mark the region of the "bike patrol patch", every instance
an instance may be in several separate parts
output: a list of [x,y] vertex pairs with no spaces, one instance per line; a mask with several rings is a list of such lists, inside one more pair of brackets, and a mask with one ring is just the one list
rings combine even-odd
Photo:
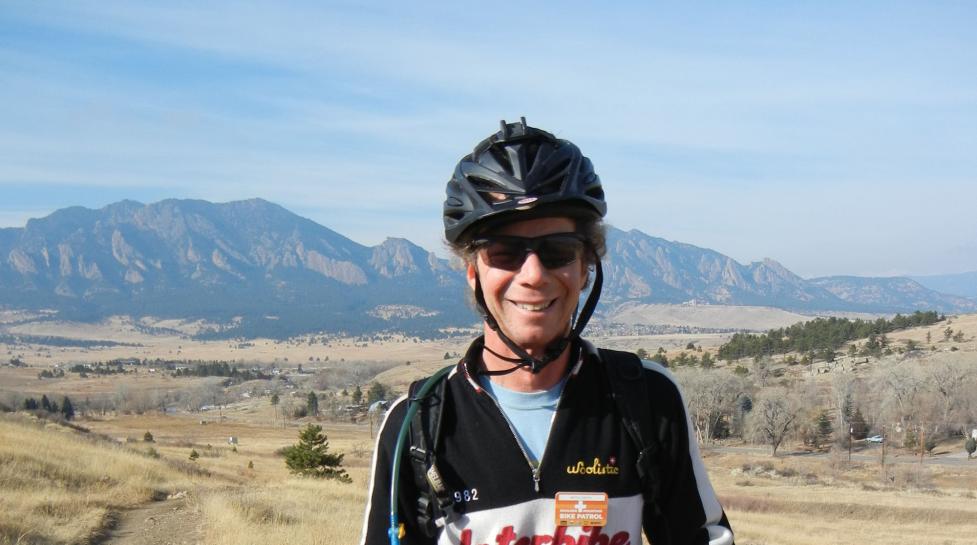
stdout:
[[557,526],[578,526],[601,527],[607,525],[608,497],[606,493],[558,492],[555,497],[555,522]]

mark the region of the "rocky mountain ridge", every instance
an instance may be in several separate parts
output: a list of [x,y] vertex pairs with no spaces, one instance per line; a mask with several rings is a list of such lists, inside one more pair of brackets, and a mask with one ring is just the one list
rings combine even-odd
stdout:
[[[0,228],[0,307],[57,310],[64,317],[85,320],[116,314],[209,318],[218,321],[238,317],[234,326],[213,335],[284,335],[317,330],[357,333],[392,329],[418,334],[432,334],[440,328],[475,323],[478,319],[464,302],[464,276],[436,255],[402,238],[389,238],[373,248],[361,245],[332,230],[259,198],[220,204],[205,201],[173,199],[147,204],[123,200],[97,210],[75,207],[59,210],[44,218],[29,220],[24,228]],[[711,304],[772,306],[797,311],[910,312],[919,308],[951,312],[977,311],[977,302],[928,290],[911,279],[872,279],[839,277],[805,280],[771,259],[744,265],[716,251],[653,237],[641,232],[610,229],[601,315],[609,315],[615,306],[630,303],[678,303],[692,300]]]

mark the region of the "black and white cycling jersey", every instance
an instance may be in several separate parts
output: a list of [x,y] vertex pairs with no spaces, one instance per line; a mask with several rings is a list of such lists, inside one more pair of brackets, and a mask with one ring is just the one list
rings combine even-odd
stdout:
[[[637,449],[622,424],[618,406],[612,398],[606,370],[593,346],[584,341],[580,358],[570,371],[546,445],[538,467],[529,461],[496,402],[479,385],[471,374],[480,351],[474,346],[447,378],[440,439],[437,449],[437,466],[454,502],[457,518],[442,525],[437,536],[428,538],[416,525],[419,492],[408,460],[402,460],[398,499],[400,519],[405,525],[404,544],[477,545],[640,545],[642,530],[654,544],[709,544],[710,535],[729,535],[729,524],[706,474],[679,389],[670,374],[658,364],[646,362],[644,368],[648,397],[663,426],[661,483],[658,501],[646,501],[636,467]],[[388,540],[391,463],[398,432],[406,413],[406,398],[401,398],[392,406],[379,433],[374,459],[362,545],[386,545]],[[606,493],[606,518],[601,525],[559,526],[556,521],[557,493]]]

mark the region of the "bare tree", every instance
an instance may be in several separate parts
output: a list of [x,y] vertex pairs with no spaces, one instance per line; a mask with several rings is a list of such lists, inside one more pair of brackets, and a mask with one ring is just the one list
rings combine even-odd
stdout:
[[114,399],[115,409],[120,412],[126,412],[130,410],[130,406],[132,394],[128,384],[121,382],[116,385]]
[[718,426],[727,418],[731,418],[736,408],[736,401],[747,388],[744,379],[723,370],[706,370],[691,368],[683,368],[675,375],[682,384],[690,415],[700,443],[708,442],[713,437]]
[[753,440],[769,444],[772,448],[772,455],[775,457],[778,449],[791,430],[797,417],[798,409],[792,397],[785,391],[779,389],[765,392],[758,398],[748,419],[750,435]]
[[969,374],[969,369],[957,363],[943,362],[927,367],[924,374],[927,385],[937,397],[941,409],[940,418],[941,428],[947,433],[950,426],[951,414],[962,401],[964,387]]
[[855,377],[851,374],[840,372],[832,373],[832,398],[831,396],[832,407],[836,412],[836,417],[835,430],[848,430],[848,419],[851,415],[847,414],[849,410],[853,411],[856,397],[856,386]]
[[794,385],[791,394],[793,405],[796,409],[796,418],[792,426],[793,430],[808,444],[819,446],[821,442],[828,438],[822,435],[820,419],[825,410],[822,398],[818,390],[816,381],[812,379],[802,380]]
[[752,374],[759,387],[766,387],[769,378],[771,373],[771,363],[769,358],[765,356],[754,359],[752,366]]
[[910,361],[882,368],[876,372],[874,382],[877,396],[880,400],[882,406],[880,412],[903,423],[916,421],[920,406],[917,402],[923,388],[924,382],[918,371],[918,367]]

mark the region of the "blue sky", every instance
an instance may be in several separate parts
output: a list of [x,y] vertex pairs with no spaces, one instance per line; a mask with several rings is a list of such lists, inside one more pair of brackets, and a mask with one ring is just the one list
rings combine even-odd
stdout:
[[611,225],[718,250],[744,263],[770,256],[802,276],[932,274],[977,270],[977,2],[700,2],[635,2],[606,7],[594,2],[349,2],[70,2],[4,2],[0,10],[0,226],[23,226],[26,220],[72,204],[96,208],[123,199],[201,198],[221,202],[261,196],[367,245],[400,235],[439,253],[443,188],[456,160],[498,127],[498,120],[520,117],[577,143],[593,160],[608,193]]

